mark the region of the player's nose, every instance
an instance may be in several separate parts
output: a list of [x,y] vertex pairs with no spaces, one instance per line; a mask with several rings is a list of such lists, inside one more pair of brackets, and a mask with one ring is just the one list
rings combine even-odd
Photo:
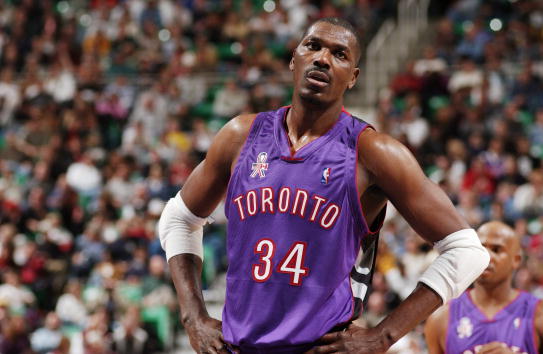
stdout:
[[326,48],[320,48],[322,49],[315,53],[313,64],[317,67],[322,68],[329,69],[330,67],[330,55],[331,55],[330,51]]

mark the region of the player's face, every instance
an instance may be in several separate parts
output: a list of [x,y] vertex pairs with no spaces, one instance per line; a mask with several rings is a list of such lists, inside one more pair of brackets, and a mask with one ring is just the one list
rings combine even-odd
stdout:
[[357,67],[356,38],[352,33],[343,27],[324,22],[316,22],[309,30],[296,49],[290,64],[290,68],[294,73],[294,84],[295,92],[302,100],[317,104],[325,104],[333,102],[341,98],[346,90],[353,87],[360,70]]
[[490,262],[488,268],[482,273],[476,282],[483,284],[496,284],[503,281],[508,281],[512,275],[513,271],[520,265],[521,258],[518,241],[515,235],[502,230],[493,228],[493,229],[479,231],[479,235],[482,245],[486,248],[490,255]]

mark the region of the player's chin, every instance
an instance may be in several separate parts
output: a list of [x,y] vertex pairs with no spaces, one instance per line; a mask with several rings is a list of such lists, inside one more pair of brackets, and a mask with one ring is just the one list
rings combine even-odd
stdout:
[[494,274],[491,270],[486,269],[479,277],[476,282],[483,284],[489,283],[493,282]]
[[327,103],[328,102],[324,96],[324,94],[320,92],[316,92],[309,89],[305,90],[301,90],[299,96],[301,100],[307,103],[314,105],[322,105]]

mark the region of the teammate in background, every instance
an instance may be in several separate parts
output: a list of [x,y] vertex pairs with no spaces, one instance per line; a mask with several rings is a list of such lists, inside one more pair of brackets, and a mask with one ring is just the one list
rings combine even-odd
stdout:
[[[181,191],[166,204],[159,223],[159,235],[167,256],[182,313],[181,318],[193,347],[198,353],[226,353],[234,347],[244,353],[301,353],[310,350],[316,353],[341,352],[382,353],[445,302],[461,293],[487,266],[489,257],[472,230],[439,187],[428,180],[407,148],[387,135],[381,134],[343,110],[343,92],[353,87],[359,74],[360,42],[353,27],[343,19],[329,18],[316,21],[308,29],[294,52],[289,66],[294,76],[293,104],[275,111],[237,116],[225,125],[215,138],[205,160],[194,170]],[[390,200],[418,233],[435,245],[440,255],[422,276],[419,285],[407,299],[375,328],[366,329],[350,324],[356,315],[350,277],[361,243],[373,238],[383,220],[386,201]],[[201,293],[202,245],[202,227],[213,210],[226,195],[225,211],[228,218],[227,244],[228,262],[226,300],[221,322],[208,316]],[[356,267],[357,281],[369,281],[366,269]],[[355,291],[362,294],[369,284],[359,282]]]
[[425,327],[425,334],[430,354],[445,353],[451,354],[484,353],[542,353],[543,325],[543,303],[530,294],[513,288],[512,283],[513,272],[519,267],[522,258],[519,238],[512,228],[501,222],[494,221],[482,225],[477,231],[482,243],[490,253],[491,258],[489,266],[476,281],[473,288],[439,309],[428,318]]

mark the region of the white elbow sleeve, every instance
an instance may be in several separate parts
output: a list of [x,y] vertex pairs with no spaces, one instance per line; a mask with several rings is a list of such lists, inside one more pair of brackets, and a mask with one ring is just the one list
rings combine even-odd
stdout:
[[203,245],[202,241],[203,235],[203,226],[207,222],[207,218],[201,218],[193,214],[186,206],[179,192],[175,197],[170,199],[163,209],[158,225],[158,231],[161,245],[166,254],[167,260],[176,255],[187,253],[194,254],[203,259]]
[[422,275],[419,281],[427,285],[439,294],[442,299],[444,304],[450,300],[460,295],[484,270],[489,265],[490,257],[486,250],[481,244],[475,230],[471,229],[464,229],[453,233],[436,243],[435,247],[440,254]]

